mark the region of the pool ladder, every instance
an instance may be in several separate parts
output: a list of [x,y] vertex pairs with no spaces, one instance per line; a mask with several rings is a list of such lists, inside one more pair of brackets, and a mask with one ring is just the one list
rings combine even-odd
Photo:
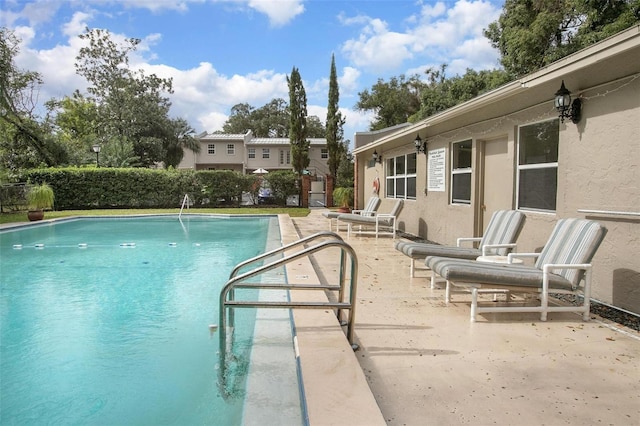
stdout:
[[[233,308],[272,308],[335,309],[338,320],[342,326],[346,326],[346,336],[353,349],[357,349],[354,339],[354,326],[358,268],[357,257],[353,248],[334,232],[323,231],[254,257],[238,264],[230,274],[229,280],[222,289],[220,295],[219,317],[220,361],[220,372],[225,378],[226,358],[228,341],[227,336],[227,327],[233,330],[234,322]],[[336,247],[340,249],[340,265],[338,278],[339,284],[302,284],[246,282],[251,278],[323,250]],[[289,301],[235,300],[235,290],[240,288],[287,290],[303,290],[330,291],[337,292],[337,297],[335,301],[305,301],[297,302]],[[326,239],[316,244],[304,247],[300,250],[242,273],[239,271],[252,267],[259,262],[319,239]],[[346,321],[341,318],[342,310],[348,310],[348,315]]]

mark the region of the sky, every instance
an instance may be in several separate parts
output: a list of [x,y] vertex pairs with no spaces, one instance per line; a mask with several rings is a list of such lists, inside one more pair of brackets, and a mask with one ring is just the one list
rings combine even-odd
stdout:
[[76,89],[84,92],[88,83],[75,73],[75,58],[84,42],[77,37],[88,27],[108,30],[114,40],[141,39],[137,52],[130,57],[130,67],[173,80],[171,118],[184,117],[198,133],[220,131],[234,105],[245,102],[258,109],[277,97],[288,101],[287,77],[295,66],[299,70],[306,91],[308,115],[317,115],[324,124],[326,117],[331,56],[335,55],[340,97],[339,108],[345,118],[344,138],[353,141],[354,132],[368,131],[373,114],[354,110],[360,92],[371,88],[380,79],[418,74],[424,77],[424,70],[447,63],[447,76],[462,75],[468,68],[478,70],[499,68],[499,55],[483,34],[483,30],[499,17],[504,2],[495,0],[351,0],[26,0],[1,0],[0,5],[0,25],[13,30],[22,41],[16,63],[20,69],[40,72],[44,83],[40,89],[39,100],[41,104],[50,99],[70,96]]

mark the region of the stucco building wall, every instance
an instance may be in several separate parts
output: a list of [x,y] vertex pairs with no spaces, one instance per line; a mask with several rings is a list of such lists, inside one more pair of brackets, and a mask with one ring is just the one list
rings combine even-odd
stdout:
[[[413,141],[418,133],[428,144],[428,151],[445,149],[444,192],[427,190],[429,170],[427,154],[417,153],[417,186],[415,199],[407,199],[399,220],[400,230],[443,244],[455,244],[457,238],[463,236],[481,236],[493,211],[518,208],[518,138],[520,126],[552,121],[558,125],[558,154],[556,207],[554,211],[521,210],[526,214],[526,223],[518,241],[518,252],[540,251],[558,219],[568,217],[584,217],[598,221],[608,228],[608,233],[595,258],[592,298],[640,314],[640,59],[640,39],[637,26],[623,35],[608,41],[604,48],[596,46],[525,79],[407,128],[403,128],[391,134],[356,145],[358,196],[361,204],[369,196],[373,179],[379,175],[383,200],[380,211],[388,211],[394,200],[385,198],[387,164],[373,164],[371,160],[374,150],[385,159],[415,152]],[[452,204],[450,200],[452,143],[472,140],[471,204]],[[582,119],[576,124],[568,120],[561,124],[553,104],[553,96],[563,79],[582,103]]]

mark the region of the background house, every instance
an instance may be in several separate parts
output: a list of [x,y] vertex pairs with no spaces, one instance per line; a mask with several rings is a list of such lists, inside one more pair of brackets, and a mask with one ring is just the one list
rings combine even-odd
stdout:
[[[640,315],[640,27],[636,26],[497,89],[411,125],[376,134],[370,132],[356,133],[354,151],[357,195],[360,207],[370,195],[373,181],[378,176],[382,184],[380,194],[384,197],[380,211],[388,210],[397,197],[407,200],[399,221],[400,230],[441,243],[454,244],[457,236],[481,236],[493,211],[501,209],[518,209],[525,212],[527,220],[518,242],[518,251],[540,251],[557,219],[565,217],[586,217],[600,221],[610,230],[594,260],[593,299]],[[581,100],[581,118],[575,123],[569,118],[560,119],[553,99],[563,82],[573,97]],[[414,143],[418,136],[425,145],[418,153]],[[383,158],[381,162],[372,161],[374,152]]]
[[[196,154],[189,150],[185,150],[185,155],[178,168],[183,169],[206,170],[232,170],[244,173],[250,173],[257,169],[262,168],[268,171],[283,170],[291,170],[291,150],[289,138],[255,138],[250,130],[246,134],[223,134],[203,132],[195,137],[201,147],[200,153]],[[311,175],[324,176],[329,173],[327,144],[325,138],[309,138],[310,144],[309,156],[310,162],[308,170]]]

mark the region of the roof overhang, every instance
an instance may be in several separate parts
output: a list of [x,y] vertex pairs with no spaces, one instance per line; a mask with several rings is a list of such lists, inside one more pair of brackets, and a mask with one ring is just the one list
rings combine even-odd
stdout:
[[563,80],[574,96],[579,95],[581,91],[637,74],[640,70],[640,24],[562,59],[538,71],[463,103],[441,112],[363,146],[354,149],[353,153],[357,154],[383,145],[387,148],[396,148],[413,142],[418,132],[423,140],[430,136],[439,134],[472,124],[504,116],[546,102],[553,108],[554,95]]

